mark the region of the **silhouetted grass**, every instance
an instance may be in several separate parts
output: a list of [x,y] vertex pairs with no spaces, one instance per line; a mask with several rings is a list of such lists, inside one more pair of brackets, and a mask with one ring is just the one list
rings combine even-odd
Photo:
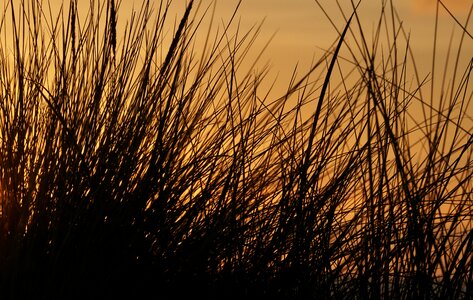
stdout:
[[[2,297],[48,299],[131,297],[178,298],[185,296],[215,298],[379,298],[394,299],[469,298],[473,296],[472,165],[473,140],[471,74],[473,63],[463,64],[461,46],[452,45],[452,77],[437,78],[435,56],[431,76],[423,79],[417,71],[408,36],[391,4],[386,1],[369,42],[354,4],[333,47],[301,77],[295,72],[285,95],[272,99],[262,85],[266,72],[241,71],[251,60],[247,55],[260,27],[242,33],[232,19],[217,31],[212,27],[206,33],[202,20],[211,16],[212,7],[201,7],[192,1],[170,32],[168,26],[170,0],[159,2],[152,13],[148,2],[128,20],[117,19],[118,4],[111,0],[93,4],[84,20],[78,13],[75,0],[58,15],[51,14],[47,4],[39,1],[6,1],[0,24],[0,202],[0,282]],[[466,22],[460,27],[464,39],[472,39]],[[123,33],[117,32],[119,22],[127,23]],[[204,49],[196,40],[204,35]]]

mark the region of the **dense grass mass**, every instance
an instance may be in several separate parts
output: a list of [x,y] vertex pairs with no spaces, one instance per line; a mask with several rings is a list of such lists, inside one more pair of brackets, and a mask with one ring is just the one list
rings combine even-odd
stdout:
[[[212,10],[191,0],[173,28],[167,27],[169,1],[160,1],[152,11],[147,3],[127,20],[116,19],[119,6],[112,0],[92,4],[88,16],[79,18],[76,0],[55,16],[44,1],[6,1],[0,22],[0,274],[1,298],[84,299],[153,295],[156,299],[189,296],[221,299],[246,297],[300,299],[343,298],[429,299],[473,298],[473,265],[472,194],[473,182],[472,57],[465,61],[461,41],[471,41],[468,22],[456,24],[461,36],[460,45],[451,45],[450,61],[441,66],[433,62],[431,75],[424,78],[416,69],[407,33],[390,2],[386,1],[373,31],[365,32],[354,4],[343,25],[329,17],[340,30],[331,49],[302,75],[295,74],[282,97],[270,97],[262,83],[267,72],[241,71],[252,62],[248,54],[260,27],[242,33],[233,18],[218,28],[207,29],[202,21],[212,19]],[[434,76],[443,68],[451,70],[450,75]],[[120,21],[124,32],[116,33]]]

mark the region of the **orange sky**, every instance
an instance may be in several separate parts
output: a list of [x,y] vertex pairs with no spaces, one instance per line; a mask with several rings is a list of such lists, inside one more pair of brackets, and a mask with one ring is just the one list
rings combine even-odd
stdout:
[[[266,58],[271,61],[274,72],[279,72],[279,76],[283,82],[289,78],[290,72],[296,63],[308,66],[314,57],[319,58],[323,53],[318,47],[327,48],[337,37],[337,33],[323,14],[314,0],[243,0],[241,14],[244,24],[250,25],[262,19],[266,18],[260,46],[265,42],[265,38],[276,32],[276,35],[269,48]],[[433,43],[436,0],[394,0],[395,6],[403,22],[404,27],[411,35],[411,43],[419,68],[426,74],[430,71]],[[446,53],[453,28],[457,27],[454,37],[459,37],[460,32],[458,27],[444,9],[440,8],[440,20],[438,46],[438,60],[443,59],[442,54]],[[369,34],[380,13],[380,1],[364,0],[360,6],[359,11],[367,34]],[[469,0],[443,0],[443,2],[455,15],[459,21],[464,22],[473,1]],[[334,0],[319,0],[340,29],[344,24]],[[473,40],[468,38],[464,42],[465,52],[470,54],[469,60],[473,51]],[[340,0],[347,15],[351,10],[350,0]],[[218,2],[224,12],[235,0]],[[470,21],[469,32],[473,34],[473,25]]]
[[[277,73],[283,85],[288,82],[291,72],[295,65],[299,63],[301,71],[308,69],[312,60],[321,57],[323,52],[320,48],[328,48],[337,37],[337,33],[319,8],[314,0],[243,0],[239,13],[241,20],[241,26],[243,31],[265,18],[265,22],[258,41],[254,45],[255,53],[267,42],[270,36],[275,35],[261,63],[270,62],[273,78]],[[418,55],[418,64],[425,66],[425,73],[429,71],[433,41],[433,31],[436,0],[393,0],[406,28],[411,35],[411,44],[415,54]],[[381,1],[363,0],[359,10],[367,34],[370,34],[379,15]],[[459,36],[458,26],[455,25],[451,17],[444,13],[441,18],[439,48],[446,50],[453,28],[457,27],[455,37]],[[462,23],[466,18],[469,8],[473,4],[473,0],[442,0]],[[238,0],[217,0],[216,20],[228,20]],[[318,0],[326,9],[340,30],[344,24],[334,0]],[[133,7],[138,8],[145,0],[122,0],[119,18],[119,25],[123,23],[125,19],[129,17]],[[175,14],[182,14],[182,9],[187,1],[177,0],[173,2],[175,9]],[[467,38],[464,45],[469,50],[464,53],[473,53],[473,42],[472,38]],[[339,0],[347,14],[350,12],[350,0]],[[82,0],[77,2],[83,11],[88,10],[89,0]],[[50,0],[53,9],[57,9],[63,1],[59,0]],[[471,21],[468,27],[469,32],[473,34],[473,26]],[[152,0],[156,6],[160,0]],[[212,0],[201,0],[208,4]]]
[[[435,15],[436,0],[414,0],[412,1],[408,1],[410,9],[412,9],[413,13],[420,15]],[[468,0],[443,0],[444,5],[454,14],[460,16],[466,16],[473,2]]]

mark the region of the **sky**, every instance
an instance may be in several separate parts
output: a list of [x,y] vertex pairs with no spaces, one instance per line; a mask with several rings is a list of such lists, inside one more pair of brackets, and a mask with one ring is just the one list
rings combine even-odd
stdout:
[[[261,36],[261,45],[264,41],[264,38],[276,33],[268,49],[268,56],[275,71],[283,72],[292,69],[296,63],[308,65],[313,59],[321,56],[323,52],[320,48],[327,49],[339,36],[314,0],[247,0],[242,3],[241,12],[242,18],[247,25],[266,18]],[[410,33],[412,49],[418,60],[419,67],[425,66],[425,72],[430,70],[434,31],[434,25],[436,6],[436,0],[394,0],[395,6],[406,30]],[[454,24],[454,20],[441,7],[438,46],[439,52],[444,53],[448,47],[453,28],[456,27],[455,37],[459,37],[459,27]],[[380,7],[381,0],[375,1],[363,1],[359,8],[360,16],[365,25],[366,32],[370,33],[380,13]],[[461,23],[466,19],[473,0],[444,0],[443,2]],[[334,6],[335,0],[320,0],[320,2],[327,11],[341,31],[345,23],[340,17],[339,9]],[[347,14],[351,12],[348,0],[340,1]],[[466,51],[473,54],[473,39],[468,39],[466,46],[472,51]],[[473,27],[470,21],[469,32],[473,34]],[[220,5],[230,7],[229,3]]]
[[[288,82],[296,64],[301,72],[310,68],[311,62],[320,58],[329,47],[338,37],[338,33],[317,4],[315,0],[242,0],[237,15],[242,33],[249,29],[253,26],[264,20],[263,26],[257,40],[254,44],[254,54],[258,53],[271,40],[258,66],[270,65],[272,78],[276,77],[283,82]],[[431,65],[432,57],[436,0],[392,0],[407,32],[410,36],[410,43],[418,65],[423,74],[427,74]],[[454,37],[452,45],[456,46],[455,41],[459,41],[459,27],[451,16],[441,6],[438,45],[438,60],[445,59],[441,57],[446,53],[452,32]],[[363,0],[358,10],[366,33],[370,35],[380,13],[380,3],[387,0]],[[442,0],[445,5],[461,23],[465,21],[473,0]],[[228,21],[239,0],[216,0],[215,20],[220,23]],[[121,0],[118,23],[123,25],[133,10],[137,10],[146,0]],[[324,8],[340,31],[345,24],[334,0],[318,0]],[[173,14],[177,17],[181,16],[188,0],[173,0]],[[464,44],[465,49],[464,53],[473,53],[473,38],[467,37]],[[346,14],[351,12],[350,0],[337,0]],[[90,2],[86,0],[77,2],[80,10],[85,11],[89,8]],[[59,8],[63,0],[49,0],[53,10]],[[209,4],[213,0],[202,0],[202,8]],[[467,29],[473,35],[473,26],[471,21]],[[156,7],[161,0],[150,0]],[[471,56],[464,59],[471,59]]]
[[[243,30],[264,20],[262,30],[257,41],[254,45],[255,49],[262,49],[271,37],[271,41],[261,61],[262,66],[267,62],[271,68],[271,74],[283,82],[288,82],[296,63],[300,70],[308,69],[312,61],[322,56],[324,52],[338,37],[338,33],[314,0],[243,0],[238,13]],[[431,70],[434,29],[436,9],[436,0],[392,0],[406,31],[410,36],[410,43],[415,56],[417,65],[423,75],[427,75]],[[453,48],[458,45],[460,34],[459,26],[443,7],[439,6],[439,20],[437,46],[437,60],[444,62],[452,34]],[[366,33],[370,34],[380,14],[382,1],[363,0],[358,9]],[[459,21],[464,23],[473,4],[473,0],[442,0],[444,4]],[[345,24],[337,7],[334,0],[319,0],[340,31]],[[216,18],[223,20],[228,19],[238,0],[217,0]],[[463,45],[465,49],[462,53],[471,54],[463,58],[468,62],[473,52],[473,39],[467,37]],[[351,5],[349,0],[338,0],[347,15],[351,12]],[[470,20],[468,28],[469,33],[473,34],[473,24]],[[204,0],[207,4],[211,0]],[[185,1],[180,1],[182,6]]]

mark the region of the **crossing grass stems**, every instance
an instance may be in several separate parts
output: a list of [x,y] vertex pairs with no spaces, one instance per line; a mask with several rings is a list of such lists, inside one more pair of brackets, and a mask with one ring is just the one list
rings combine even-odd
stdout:
[[[0,21],[0,285],[3,297],[53,299],[151,295],[166,299],[190,295],[210,298],[281,297],[288,299],[352,298],[420,299],[471,298],[473,294],[472,168],[473,140],[471,71],[473,62],[462,60],[463,47],[450,44],[453,60],[440,67],[435,58],[436,40],[434,36],[432,75],[423,78],[417,68],[407,32],[391,1],[383,1],[376,28],[366,35],[356,2],[348,13],[340,8],[345,24],[326,14],[339,34],[331,48],[305,72],[296,69],[289,83],[285,94],[272,96],[265,83],[268,69],[244,71],[245,66],[258,62],[249,54],[261,25],[242,33],[237,22],[238,5],[227,23],[204,23],[214,19],[214,8],[192,0],[169,32],[170,1],[161,0],[153,9],[148,1],[128,19],[118,19],[119,1],[92,2],[87,16],[79,17],[76,0],[54,15],[46,1],[6,1]],[[469,10],[468,20],[458,24],[462,42],[471,39]],[[436,69],[453,66],[452,77],[435,77]],[[437,11],[448,8],[439,1]],[[117,34],[120,22],[127,25]],[[318,8],[325,12],[324,6],[317,1]]]

